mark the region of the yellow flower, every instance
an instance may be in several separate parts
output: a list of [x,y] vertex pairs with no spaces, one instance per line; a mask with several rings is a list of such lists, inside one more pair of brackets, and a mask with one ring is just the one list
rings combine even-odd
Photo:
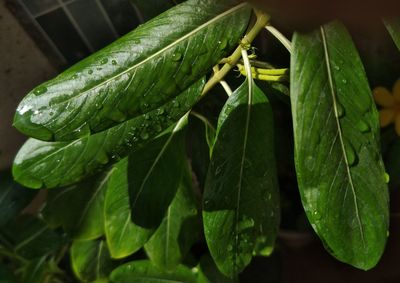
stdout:
[[395,83],[391,94],[387,88],[382,87],[378,87],[373,90],[373,95],[376,103],[382,107],[379,111],[380,125],[381,127],[385,127],[394,122],[395,126],[396,133],[400,136],[400,78]]

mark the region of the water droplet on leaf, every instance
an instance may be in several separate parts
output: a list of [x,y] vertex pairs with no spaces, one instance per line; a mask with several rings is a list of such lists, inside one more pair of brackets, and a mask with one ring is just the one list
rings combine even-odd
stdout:
[[144,131],[142,131],[140,135],[141,139],[146,140],[150,137],[149,136],[148,132]]
[[37,96],[45,93],[46,91],[47,93],[47,88],[45,86],[41,86],[43,87],[36,88],[33,93]]
[[107,63],[109,61],[107,60],[109,59],[105,58],[101,60],[100,63],[101,64],[103,65]]
[[174,53],[172,56],[172,60],[176,62],[181,60],[182,58],[182,54],[180,53]]

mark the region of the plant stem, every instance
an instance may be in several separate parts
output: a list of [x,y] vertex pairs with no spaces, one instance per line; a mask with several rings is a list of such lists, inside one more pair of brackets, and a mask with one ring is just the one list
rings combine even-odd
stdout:
[[241,41],[240,45],[236,49],[231,56],[227,58],[226,62],[222,68],[212,76],[210,80],[206,84],[202,92],[202,96],[209,92],[212,88],[222,80],[236,64],[239,59],[241,58],[241,54],[242,46],[250,45],[251,43],[262,29],[266,26],[268,22],[270,17],[266,14],[260,11],[256,10],[255,12],[257,17],[256,23],[254,25],[251,29],[244,37]]
[[289,52],[289,53],[293,53],[292,52],[291,42],[278,30],[274,27],[269,25],[266,25],[265,28],[276,38],[280,41]]

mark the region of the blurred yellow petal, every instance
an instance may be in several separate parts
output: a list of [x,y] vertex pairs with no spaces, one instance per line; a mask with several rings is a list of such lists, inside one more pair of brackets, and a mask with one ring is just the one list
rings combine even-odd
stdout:
[[376,87],[373,91],[373,95],[375,100],[378,105],[385,107],[389,107],[394,106],[395,102],[394,98],[393,97],[387,89],[383,87]]
[[395,130],[398,136],[400,136],[400,113],[397,113],[395,119]]
[[381,127],[385,127],[387,126],[394,121],[395,115],[395,111],[392,109],[383,109],[379,111],[380,125]]
[[398,79],[395,83],[393,89],[393,96],[397,103],[398,102],[399,104],[400,100],[400,79]]

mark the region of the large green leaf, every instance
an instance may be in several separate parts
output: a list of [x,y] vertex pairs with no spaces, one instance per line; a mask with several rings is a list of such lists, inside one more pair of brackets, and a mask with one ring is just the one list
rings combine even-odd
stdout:
[[148,240],[154,232],[154,229],[141,227],[133,223],[131,219],[131,213],[128,186],[128,158],[126,158],[114,165],[107,187],[104,210],[105,232],[108,246],[112,257],[115,258],[123,258],[139,250]]
[[20,150],[14,160],[13,173],[15,180],[28,187],[34,188],[64,186],[78,181],[102,168],[107,164],[115,162],[132,151],[147,143],[153,138],[184,115],[198,100],[205,82],[203,78],[181,94],[175,99],[165,104],[164,106],[125,122],[106,131],[82,138],[72,142],[45,142],[33,139],[28,140]]
[[88,241],[74,241],[71,247],[71,263],[73,270],[75,274],[81,281],[86,282],[92,282],[103,279],[107,278],[111,271],[115,268],[116,264],[111,258],[108,250],[105,241],[98,239],[100,240]]
[[103,215],[104,207],[104,201],[107,181],[111,172],[107,172],[95,175],[84,181],[75,185],[57,190],[53,190],[49,192],[46,205],[43,210],[42,214],[46,222],[50,227],[54,228],[61,226],[72,238],[82,240],[92,240],[104,234],[104,219]]
[[384,23],[392,38],[398,49],[400,49],[400,18],[398,17],[394,18],[388,18],[384,20]]
[[128,188],[130,196],[130,205],[132,213],[132,222],[142,227],[157,229],[163,219],[174,196],[181,182],[183,172],[186,164],[185,145],[184,143],[185,139],[183,128],[187,123],[187,116],[183,116],[176,126],[175,126],[162,136],[149,143],[144,147],[133,153],[128,158]]
[[9,171],[5,172],[0,172],[0,227],[4,225],[13,218],[18,215],[25,206],[27,206],[36,194],[34,191],[24,188],[15,182],[14,182],[12,177]]
[[151,263],[150,261],[146,260],[141,260],[137,261],[130,262],[120,266],[113,271],[110,276],[111,282],[116,283],[128,283],[132,282],[141,283],[160,283],[164,282],[185,283],[192,283],[196,282],[196,277],[192,271],[188,268],[180,264],[173,272],[168,272],[158,268]]
[[126,120],[152,111],[168,102],[203,76],[237,44],[248,23],[250,12],[249,6],[236,0],[190,0],[173,8],[143,25],[105,48],[73,66],[52,80],[37,87],[25,97],[18,107],[14,122],[14,126],[27,135],[43,140],[71,140],[107,129]]
[[21,257],[28,259],[34,259],[48,254],[55,251],[68,241],[64,235],[62,235],[48,228],[44,222],[36,218],[24,216],[22,216],[4,226],[0,232],[1,236],[5,238],[16,254]]
[[344,26],[339,23],[334,22],[308,34],[295,33],[293,40],[293,48],[291,68],[291,97],[295,143],[295,161],[299,187],[304,208],[311,224],[329,251],[340,260],[362,269],[369,269],[377,263],[383,252],[386,241],[388,226],[388,191],[385,182],[385,173],[380,154],[378,114],[368,84],[362,64],[352,41]]
[[253,81],[246,81],[228,99],[219,117],[216,141],[213,148],[212,156],[205,187],[203,216],[205,235],[210,252],[221,272],[228,276],[232,277],[242,271],[250,262],[253,254],[273,247],[279,223],[279,197],[274,150],[274,143],[272,113],[270,105],[266,97]]
[[169,207],[161,224],[144,247],[147,254],[153,263],[157,266],[165,270],[169,270],[173,271],[176,266],[181,262],[193,243],[199,237],[199,226],[197,206],[196,201],[193,194],[192,179],[189,168],[173,168],[173,170],[184,170],[183,175],[179,187],[173,200]]

